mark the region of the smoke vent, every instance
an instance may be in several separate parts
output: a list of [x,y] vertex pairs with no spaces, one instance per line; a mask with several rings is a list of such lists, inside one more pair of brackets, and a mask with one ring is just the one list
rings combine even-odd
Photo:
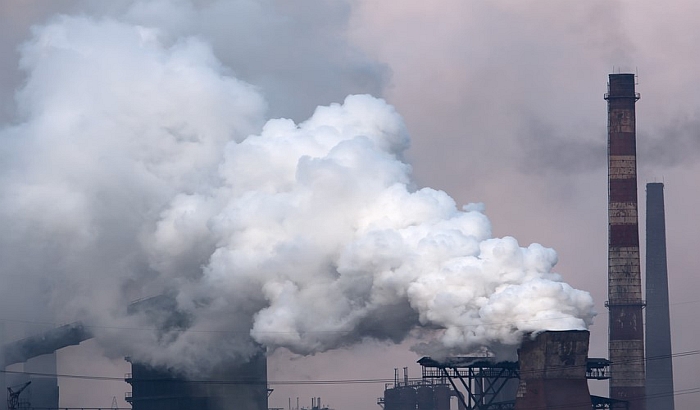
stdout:
[[[132,373],[127,374],[125,380],[131,385],[132,391],[127,393],[125,398],[132,406],[133,410],[225,410],[229,409],[250,410],[268,410],[267,357],[264,349],[261,345],[259,352],[245,362],[225,360],[194,379],[190,376],[169,368],[154,366],[127,358],[131,363]],[[191,323],[191,318],[177,308],[177,302],[172,294],[163,294],[134,302],[126,309],[131,314],[141,314],[163,331],[187,329]]]
[[553,409],[591,410],[592,405],[586,377],[589,336],[589,331],[547,331],[538,335],[533,339],[528,339],[524,341],[519,352],[520,382],[515,403],[515,410],[538,409],[544,410]]
[[169,369],[151,367],[146,364],[132,362],[132,373],[126,375],[126,381],[132,386],[132,392],[127,393],[125,398],[132,406],[133,410],[192,410],[224,410],[229,409],[252,410],[267,410],[267,362],[265,354],[261,352],[246,363],[223,363],[210,371],[207,375],[194,380]]

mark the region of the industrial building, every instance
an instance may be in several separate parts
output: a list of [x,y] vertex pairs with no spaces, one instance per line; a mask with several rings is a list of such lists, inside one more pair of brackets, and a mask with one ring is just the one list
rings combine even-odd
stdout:
[[[386,385],[383,396],[376,402],[385,410],[454,410],[455,402],[458,410],[539,409],[605,409],[650,410],[659,408],[673,410],[673,386],[663,190],[663,183],[647,184],[647,226],[646,303],[642,298],[637,193],[635,104],[639,99],[633,74],[611,74],[605,96],[608,106],[608,267],[609,359],[588,357],[589,332],[577,330],[543,332],[525,337],[519,351],[518,362],[496,361],[491,357],[452,357],[440,360],[424,357],[417,362],[423,367],[420,380],[409,380],[407,368],[401,380],[396,370],[393,384]],[[259,352],[246,362],[224,362],[200,376],[186,375],[174,369],[131,360],[132,371],[124,378],[131,388],[125,397],[134,410],[268,410],[267,358],[262,346]],[[3,343],[0,360],[4,367],[23,362],[27,372],[57,373],[54,352],[66,346],[77,344],[93,336],[77,323],[56,328],[10,343]],[[0,383],[8,392],[8,400],[0,409],[37,407],[58,408],[58,386],[55,377],[26,376],[11,378],[2,372]],[[178,310],[173,296],[165,294],[131,303],[128,313],[143,315],[160,330],[186,330],[191,324],[187,314]],[[591,396],[587,386],[590,379],[609,380],[610,397]],[[319,398],[313,400],[311,410],[325,410]],[[29,386],[42,391],[38,398],[31,397]],[[646,305],[647,332],[645,337],[643,309]]]
[[[484,357],[457,357],[440,361],[424,358],[419,361],[423,369],[423,380],[447,379],[455,397],[459,397],[461,408],[472,409],[621,409],[634,410],[673,409],[673,378],[672,374],[668,285],[666,259],[663,184],[647,184],[647,302],[642,297],[638,217],[635,104],[641,96],[635,91],[636,81],[635,74],[609,74],[608,91],[604,97],[608,105],[608,298],[606,305],[609,310],[609,359],[588,358],[588,331],[542,332],[532,340],[525,339],[520,349],[518,362],[494,362]],[[590,396],[586,379],[609,380],[610,397]],[[415,400],[393,400],[403,406],[392,410],[416,410]],[[407,382],[385,390],[384,405],[395,392],[409,386]],[[518,381],[516,391],[509,387],[514,379]],[[643,311],[646,306],[646,333]]]
[[[246,362],[223,362],[196,378],[178,372],[172,369],[157,367],[131,360],[132,371],[124,378],[131,386],[132,391],[127,393],[125,398],[135,410],[224,410],[233,408],[243,410],[267,410],[267,359],[263,348]],[[7,393],[7,401],[0,401],[0,410],[15,409],[59,409],[59,397],[55,351],[65,347],[78,344],[93,337],[79,322],[45,331],[20,340],[4,344],[1,349],[3,369],[12,365],[23,365],[19,375],[0,372],[0,382]],[[188,327],[188,316],[177,310],[175,302],[171,295],[161,295],[132,303],[127,311],[133,314],[137,312],[147,315],[162,329],[184,328]],[[40,373],[54,376],[34,375],[26,373]]]
[[20,371],[14,373],[0,372],[0,385],[7,394],[7,400],[0,400],[0,409],[4,410],[16,408],[58,408],[59,390],[56,374],[57,372],[55,351],[68,346],[75,345],[92,337],[79,322],[47,330],[13,342],[1,344],[0,355],[3,370],[12,365],[21,366]]
[[[450,410],[452,397],[458,397],[461,393],[450,385],[447,377],[432,378],[424,377],[419,380],[410,380],[408,376],[408,368],[404,368],[403,380],[399,380],[398,369],[395,369],[394,380],[393,384],[389,384],[385,385],[384,395],[378,399],[377,403],[385,410],[402,410],[406,409],[427,410]],[[463,400],[459,400],[459,410],[465,409],[462,404]]]
[[526,335],[520,348],[518,361],[496,361],[491,357],[451,357],[441,360],[424,357],[417,362],[422,366],[422,379],[411,381],[406,377],[403,383],[395,381],[394,386],[387,386],[380,402],[386,410],[419,410],[432,407],[424,406],[416,399],[420,386],[434,386],[440,405],[436,410],[455,409],[449,404],[450,398],[456,398],[459,410],[499,410],[514,409],[519,410],[532,409],[551,410],[564,408],[581,410],[596,409],[629,409],[629,404],[625,401],[591,395],[588,388],[588,380],[608,380],[610,376],[610,360],[588,357],[589,331],[547,331],[534,335]]
[[236,363],[222,364],[212,370],[204,377],[194,379],[169,369],[157,368],[145,364],[132,362],[132,373],[127,375],[126,380],[132,387],[132,391],[126,394],[126,398],[134,410],[223,410],[230,409],[253,410],[267,410],[267,363],[265,354],[261,353],[246,363]]
[[[125,379],[131,386],[132,391],[127,393],[125,398],[132,406],[134,410],[221,410],[233,409],[248,410],[268,410],[267,359],[264,349],[260,346],[260,351],[246,362],[236,361],[222,362],[202,375],[196,376],[184,374],[173,369],[153,366],[126,358],[131,363],[132,371]],[[179,310],[174,295],[163,294],[133,302],[128,308],[128,313],[144,315],[159,329],[166,331],[187,329],[190,325],[190,319],[187,314]]]

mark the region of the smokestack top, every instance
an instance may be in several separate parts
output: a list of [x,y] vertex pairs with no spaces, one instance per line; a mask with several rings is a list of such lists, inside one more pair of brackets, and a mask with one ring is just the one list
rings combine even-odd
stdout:
[[646,185],[647,191],[654,191],[658,192],[659,191],[663,191],[664,183],[658,182],[654,182],[650,183],[647,183]]
[[635,92],[635,74],[626,73],[624,74],[609,74],[608,91],[605,95],[605,99],[608,100],[612,98],[633,98],[638,101],[639,97],[639,94]]
[[519,355],[521,378],[528,379],[585,379],[586,367],[590,333],[585,330],[570,330],[568,331],[547,331],[540,333],[533,338],[526,335],[519,351]]
[[525,339],[518,353],[520,365],[520,381],[514,408],[520,410],[540,409],[545,410],[565,409],[576,410],[590,410],[592,405],[586,378],[587,359],[589,340],[589,331],[548,331],[540,333],[533,338]]

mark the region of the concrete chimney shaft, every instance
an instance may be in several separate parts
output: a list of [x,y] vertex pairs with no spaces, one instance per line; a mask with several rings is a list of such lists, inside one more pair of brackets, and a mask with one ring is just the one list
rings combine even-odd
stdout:
[[557,409],[590,410],[592,406],[586,375],[589,340],[589,331],[549,331],[541,333],[532,339],[527,336],[518,353],[520,369],[520,382],[515,403],[515,410],[552,410]]
[[609,193],[608,210],[609,232],[608,269],[608,293],[609,323],[609,358],[611,362],[610,398],[630,402],[629,410],[645,410],[645,387],[643,309],[644,303],[642,299],[639,246],[637,192],[635,104],[640,95],[635,92],[635,74],[610,74],[608,92],[605,97],[608,103],[608,157]]

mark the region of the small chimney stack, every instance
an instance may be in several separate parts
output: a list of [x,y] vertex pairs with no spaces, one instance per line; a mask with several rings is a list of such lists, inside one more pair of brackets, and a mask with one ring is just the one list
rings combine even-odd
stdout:
[[533,338],[527,336],[518,352],[520,367],[520,381],[515,403],[515,410],[530,410],[534,409],[543,410],[565,409],[574,410],[590,410],[592,406],[586,375],[589,341],[589,331],[572,330],[570,331],[547,331],[539,334]]

